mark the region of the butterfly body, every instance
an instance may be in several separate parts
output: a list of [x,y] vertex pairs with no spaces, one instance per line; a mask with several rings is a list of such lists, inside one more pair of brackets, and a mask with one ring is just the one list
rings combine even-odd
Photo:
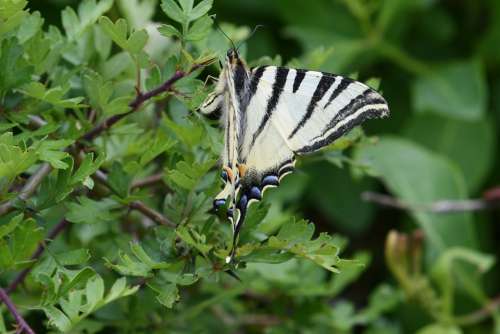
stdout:
[[226,56],[226,60],[215,89],[206,99],[200,108],[201,112],[211,118],[219,118],[225,130],[222,157],[222,175],[226,186],[214,199],[214,207],[224,205],[227,199],[231,199],[228,214],[233,226],[233,248],[227,262],[233,259],[237,237],[246,215],[247,208],[252,202],[261,200],[265,189],[278,186],[282,178],[294,170],[295,156],[314,152],[327,145],[367,119],[387,116],[389,111],[386,102],[379,93],[362,83],[340,76],[322,72],[271,66],[262,66],[250,69],[239,56],[236,50],[230,49]]

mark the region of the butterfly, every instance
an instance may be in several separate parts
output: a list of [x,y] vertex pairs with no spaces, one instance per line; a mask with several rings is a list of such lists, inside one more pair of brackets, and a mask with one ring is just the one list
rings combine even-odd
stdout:
[[364,84],[342,76],[322,72],[273,66],[261,66],[250,69],[239,55],[236,48],[232,48],[227,51],[225,62],[213,92],[209,94],[199,108],[201,113],[212,119],[219,119],[224,131],[224,146],[222,154],[222,169],[221,176],[225,184],[223,190],[214,198],[214,209],[218,209],[229,201],[227,215],[232,224],[233,232],[232,248],[225,262],[230,263],[234,260],[238,236],[247,214],[248,206],[253,202],[261,200],[265,190],[279,185],[283,177],[294,170],[296,156],[314,152],[331,143],[368,119],[384,117],[389,114],[387,102],[378,92]]

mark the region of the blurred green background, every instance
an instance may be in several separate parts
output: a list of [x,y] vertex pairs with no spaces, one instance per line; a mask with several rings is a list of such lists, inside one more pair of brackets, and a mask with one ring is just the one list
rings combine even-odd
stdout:
[[[500,122],[500,0],[310,0],[216,0],[212,12],[220,23],[251,29],[258,25],[264,25],[247,40],[243,49],[249,64],[264,62],[293,66],[299,64],[308,68],[356,77],[360,80],[380,79],[379,89],[387,100],[391,110],[391,118],[367,122],[362,128],[368,136],[342,154],[330,150],[319,158],[301,159],[298,172],[287,178],[283,186],[271,192],[266,202],[313,221],[320,232],[339,233],[347,238],[349,255],[365,250],[366,270],[336,298],[316,292],[299,293],[300,285],[315,285],[323,275],[305,266],[280,265],[255,269],[270,285],[277,284],[283,290],[296,291],[268,300],[243,296],[239,303],[231,304],[237,313],[244,313],[245,309],[262,310],[269,315],[287,315],[289,305],[294,305],[292,317],[303,325],[281,324],[243,327],[240,332],[381,333],[413,333],[420,329],[419,334],[500,333],[500,266],[491,264],[492,257],[499,258],[500,218],[497,210],[482,210],[477,212],[431,213],[424,210],[397,210],[364,201],[361,194],[368,191],[390,195],[416,207],[442,200],[483,199],[486,191],[500,186],[499,126]],[[41,11],[46,23],[61,26],[60,11],[68,5],[76,7],[79,1],[40,0],[29,2],[29,9]],[[186,319],[200,317],[197,332],[205,332],[203,328],[217,328],[205,316],[193,311]],[[448,319],[449,327],[439,310],[444,305],[452,305],[454,315],[467,315],[473,318]],[[127,6],[114,6],[107,16],[134,19],[134,13],[124,10]],[[423,252],[423,269],[408,268],[410,262],[419,263],[418,252]],[[152,19],[157,22],[167,22],[165,15],[158,9]],[[433,289],[440,292],[436,302],[441,306],[430,305],[436,296],[425,295]],[[385,243],[391,229],[408,234],[395,236]],[[396,298],[394,304],[384,306],[383,302]],[[411,239],[416,229],[424,235]],[[327,312],[318,311],[326,306],[332,306]],[[189,291],[185,297],[189,305]],[[366,307],[367,312],[356,312]]]

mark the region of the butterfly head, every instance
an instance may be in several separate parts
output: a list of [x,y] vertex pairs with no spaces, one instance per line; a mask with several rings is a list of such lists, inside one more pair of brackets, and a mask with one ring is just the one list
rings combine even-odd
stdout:
[[237,49],[233,48],[231,48],[227,51],[226,56],[226,63],[234,66],[242,62],[241,61]]

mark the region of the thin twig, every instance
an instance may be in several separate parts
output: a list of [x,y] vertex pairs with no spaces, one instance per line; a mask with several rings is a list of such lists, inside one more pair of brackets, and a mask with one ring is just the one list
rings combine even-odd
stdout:
[[478,310],[466,315],[460,316],[455,319],[457,324],[464,326],[465,325],[470,325],[478,323],[490,316],[493,313],[500,307],[500,295],[490,300],[485,306]]
[[112,116],[106,119],[99,124],[88,132],[80,137],[76,142],[86,141],[90,141],[97,137],[104,131],[109,128],[122,119],[132,113],[136,111],[148,100],[154,97],[170,90],[174,83],[190,74],[194,71],[201,67],[202,65],[196,63],[188,72],[180,71],[176,71],[173,76],[158,87],[150,91],[143,94],[138,94],[134,100],[130,104],[129,102],[130,111],[126,113]]
[[131,187],[132,189],[141,188],[153,185],[162,184],[163,184],[163,173],[158,173],[149,176],[143,179],[135,180],[137,181],[132,182]]
[[363,192],[361,198],[365,201],[396,209],[408,211],[423,211],[435,213],[449,213],[458,212],[477,211],[500,208],[500,201],[496,201],[485,199],[452,200],[441,200],[426,204],[416,203],[408,203],[399,199],[383,194],[372,192]]
[[36,172],[32,174],[16,198],[8,201],[0,206],[0,216],[7,214],[11,212],[15,209],[15,202],[20,200],[21,201],[25,201],[32,196],[44,178],[49,174],[52,169],[49,163],[43,163]]
[[14,304],[6,292],[3,288],[0,288],[0,299],[4,302],[8,309],[15,319],[19,327],[17,333],[22,333],[24,332],[30,334],[35,334],[35,333],[27,323],[18,311]]
[[[59,235],[69,224],[69,223],[66,219],[62,219],[48,234],[44,242],[39,244],[37,248],[31,257],[31,260],[38,260],[41,256],[49,243]],[[29,266],[29,267],[20,272],[10,284],[6,290],[7,293],[11,293],[16,289],[18,285],[24,281],[27,276],[32,270],[33,266]]]
[[162,225],[168,226],[174,228],[177,226],[162,215],[153,209],[146,206],[143,202],[139,201],[134,201],[130,203],[129,202],[129,207],[134,210],[141,212],[141,213],[155,222]]

